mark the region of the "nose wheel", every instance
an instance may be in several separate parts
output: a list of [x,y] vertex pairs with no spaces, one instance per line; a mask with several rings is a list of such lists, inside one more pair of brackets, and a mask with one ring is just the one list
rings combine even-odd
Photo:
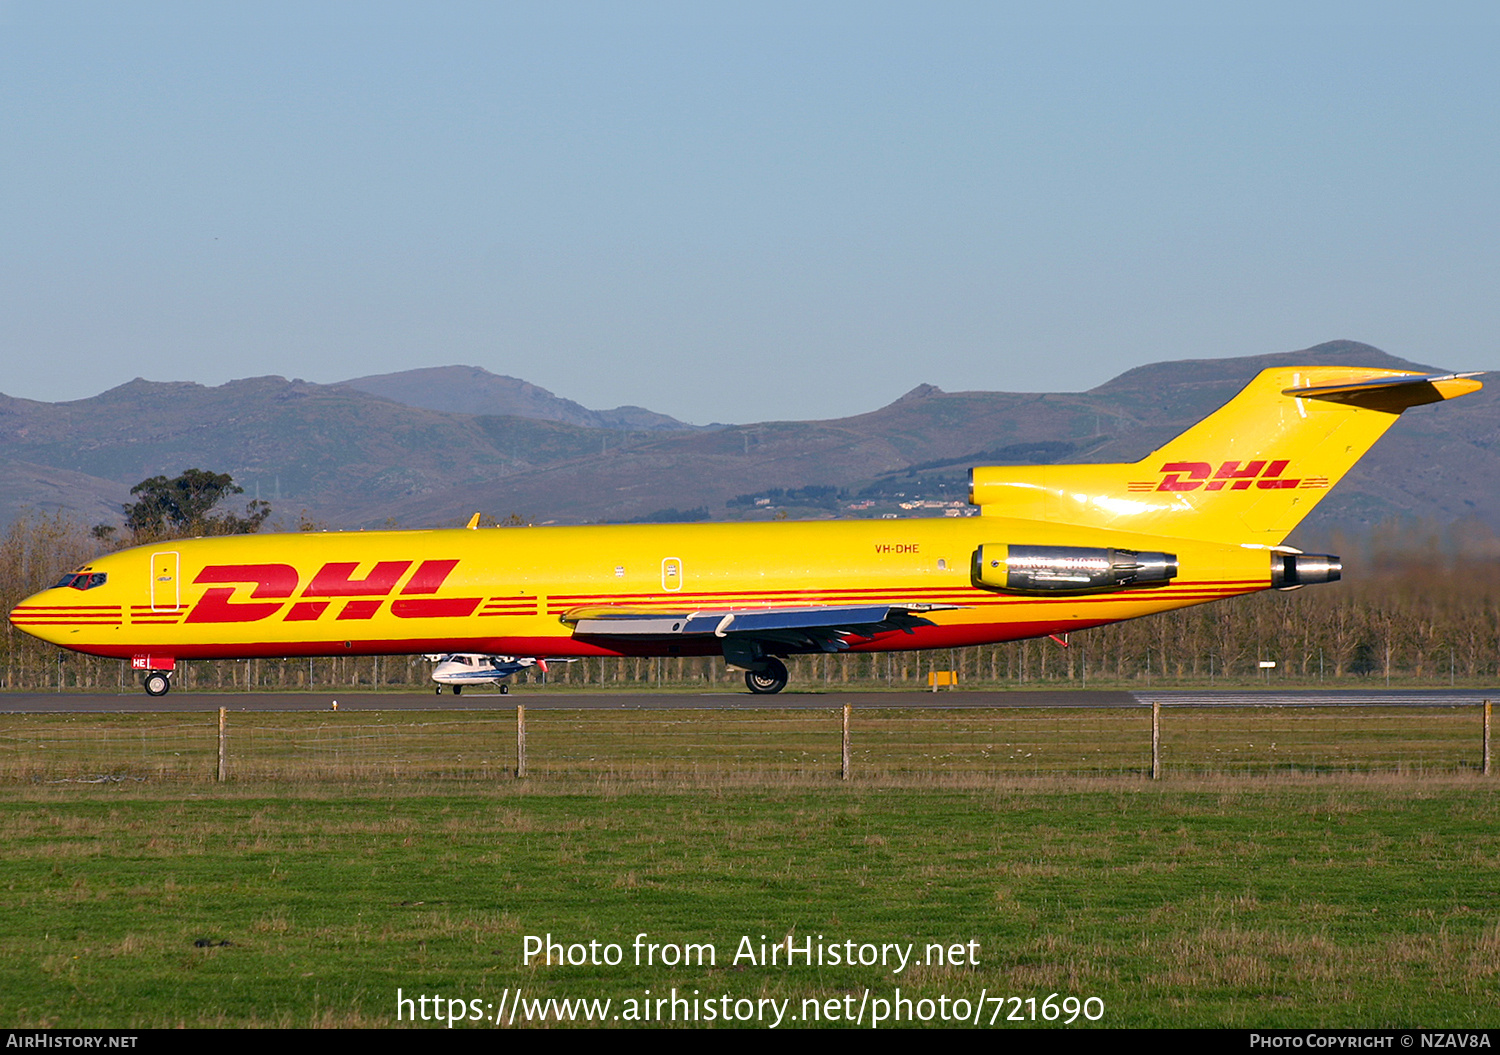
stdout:
[[774,694],[783,690],[788,682],[788,673],[784,663],[773,657],[766,657],[763,662],[763,667],[759,670],[747,670],[745,676],[747,687],[752,694]]

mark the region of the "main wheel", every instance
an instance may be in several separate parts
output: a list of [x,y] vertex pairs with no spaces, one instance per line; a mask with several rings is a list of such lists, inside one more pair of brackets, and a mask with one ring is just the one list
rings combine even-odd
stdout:
[[501,695],[509,694],[509,689],[508,685],[502,683],[499,687],[499,691]]
[[451,686],[452,694],[456,696],[461,695],[462,691],[462,685],[455,684]]
[[156,697],[164,696],[169,692],[171,683],[169,678],[166,674],[159,672],[152,672],[145,676],[143,683],[144,690],[149,696]]
[[764,669],[760,671],[747,670],[745,678],[749,691],[754,694],[772,694],[780,692],[788,684],[788,673],[785,665],[775,658],[764,659]]

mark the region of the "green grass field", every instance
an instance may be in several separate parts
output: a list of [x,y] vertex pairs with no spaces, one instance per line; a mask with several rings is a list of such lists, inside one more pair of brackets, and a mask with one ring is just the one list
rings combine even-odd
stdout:
[[[553,781],[678,780],[760,784],[836,777],[841,769],[841,712],[833,705],[821,710],[530,710],[526,716],[529,776]],[[1264,707],[1233,708],[1168,707],[1161,714],[1162,771],[1175,776],[1374,773],[1431,775],[1473,773],[1483,760],[1482,711],[1476,706],[1392,707]],[[851,719],[851,775],[860,780],[988,780],[1044,776],[1128,776],[1150,774],[1150,709],[1057,708],[910,710],[861,708]],[[499,780],[513,774],[518,764],[514,708],[485,712],[381,712],[229,713],[226,768],[231,781],[321,782],[418,779]],[[0,715],[0,783],[202,781],[217,774],[217,714]]]
[[[217,728],[206,715],[7,717],[0,724],[0,884],[0,1021],[9,1026],[394,1026],[398,992],[513,1007],[517,988],[525,998],[608,998],[615,1016],[646,996],[788,1002],[785,1015],[804,1016],[804,999],[872,1012],[901,992],[917,1014],[963,1001],[987,1023],[1030,1008],[993,997],[1099,999],[1102,1025],[1500,1026],[1500,790],[1475,772],[1479,731],[1473,710],[1357,723],[1330,715],[1237,713],[1195,725],[1185,713],[1164,726],[1166,780],[1144,779],[1150,749],[1140,713],[1036,713],[856,716],[854,781],[838,781],[839,725],[831,713],[678,714],[534,712],[528,715],[531,778],[514,780],[514,726],[457,715],[232,715],[230,782],[212,781]],[[772,966],[733,960],[741,939],[780,941],[837,943],[977,945],[977,966]],[[619,944],[620,965],[524,966],[525,937],[551,934],[556,942]],[[632,942],[642,931],[658,944],[711,943],[714,966],[634,966]]]

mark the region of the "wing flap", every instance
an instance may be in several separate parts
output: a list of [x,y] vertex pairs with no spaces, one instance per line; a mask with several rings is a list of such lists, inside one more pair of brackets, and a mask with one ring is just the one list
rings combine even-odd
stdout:
[[727,636],[768,637],[800,632],[806,634],[867,634],[931,623],[918,613],[959,607],[954,605],[880,603],[842,606],[808,606],[651,611],[638,609],[585,608],[564,613],[561,621],[573,625],[575,635],[599,637]]

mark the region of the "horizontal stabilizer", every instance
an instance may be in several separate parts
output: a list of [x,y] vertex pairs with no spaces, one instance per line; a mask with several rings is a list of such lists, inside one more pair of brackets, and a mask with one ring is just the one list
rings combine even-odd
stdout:
[[1334,383],[1312,384],[1283,389],[1283,395],[1307,399],[1322,399],[1396,414],[1407,408],[1451,399],[1481,389],[1482,383],[1474,380],[1481,372],[1436,375],[1410,375],[1394,377],[1373,376]]

